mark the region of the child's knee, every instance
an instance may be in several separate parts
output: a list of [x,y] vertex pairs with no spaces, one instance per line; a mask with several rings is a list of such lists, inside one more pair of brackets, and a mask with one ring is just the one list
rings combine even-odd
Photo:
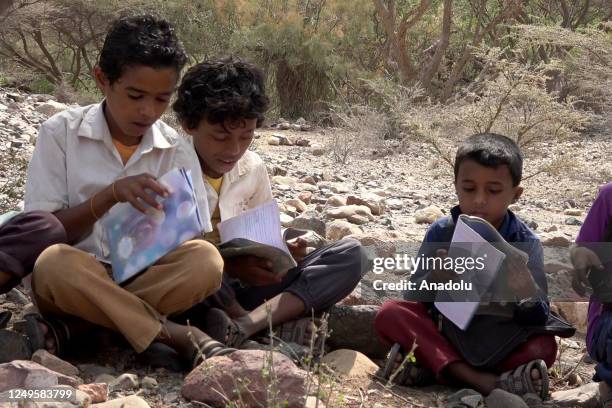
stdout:
[[32,284],[35,291],[55,285],[62,285],[65,283],[73,283],[79,280],[79,276],[71,271],[79,261],[79,251],[67,244],[56,244],[48,247],[40,254],[35,263],[32,275]]
[[401,301],[390,300],[385,302],[380,308],[377,314],[376,314],[374,322],[376,331],[380,334],[384,334],[387,328],[393,326],[400,318],[401,320],[402,310],[400,303]]
[[58,218],[49,212],[41,211],[32,211],[23,214],[21,220],[32,226],[37,235],[37,237],[46,247],[54,244],[65,243],[67,239],[65,228]]
[[190,281],[197,290],[207,295],[211,294],[220,288],[222,280],[224,263],[222,258],[219,252],[215,246],[207,241],[203,240],[192,240],[185,244],[189,246],[189,254],[186,258],[189,264]]
[[526,351],[530,356],[530,360],[541,359],[545,361],[546,365],[550,368],[555,362],[557,354],[557,343],[554,335],[541,335],[528,340],[528,343]]

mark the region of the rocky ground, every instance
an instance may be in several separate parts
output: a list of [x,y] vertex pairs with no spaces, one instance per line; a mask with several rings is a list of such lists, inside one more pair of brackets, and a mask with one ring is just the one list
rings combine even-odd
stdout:
[[[42,353],[35,358],[36,363],[0,365],[0,391],[10,378],[30,379],[39,385],[61,384],[82,390],[80,405],[109,400],[102,406],[222,406],[226,403],[211,389],[220,387],[229,396],[235,388],[265,389],[271,383],[277,388],[279,397],[293,403],[296,395],[310,395],[309,406],[317,406],[386,407],[440,407],[456,389],[438,386],[426,388],[386,387],[375,375],[386,350],[376,339],[371,323],[377,307],[386,299],[400,297],[399,291],[374,291],[373,282],[378,279],[394,282],[406,277],[405,271],[389,270],[380,275],[369,272],[353,294],[330,313],[328,347],[346,349],[328,354],[324,359],[326,366],[315,373],[307,366],[297,367],[280,354],[274,353],[276,380],[261,377],[271,353],[257,350],[242,351],[233,357],[209,362],[213,367],[203,366],[189,375],[164,368],[152,368],[113,336],[96,339],[96,348],[89,345],[64,362]],[[312,247],[351,235],[366,245],[371,257],[387,257],[399,252],[414,254],[429,224],[456,203],[450,167],[441,160],[428,145],[417,141],[400,144],[390,140],[377,149],[379,156],[373,156],[370,151],[359,151],[346,166],[337,163],[331,158],[329,140],[335,129],[317,129],[304,122],[288,123],[280,122],[259,131],[252,147],[267,163],[275,196],[281,205],[283,225],[312,229],[309,239]],[[540,175],[524,181],[525,194],[513,208],[541,237],[545,244],[546,268],[554,307],[580,330],[573,338],[560,340],[558,363],[551,370],[553,397],[546,406],[596,406],[597,388],[591,381],[594,366],[585,353],[584,339],[586,304],[574,294],[569,285],[567,247],[575,238],[599,185],[612,180],[612,132],[609,125],[603,124],[577,139],[563,142],[563,154],[568,156],[573,167],[559,175]],[[0,212],[21,208],[26,166],[34,146],[38,125],[53,113],[66,107],[47,95],[29,95],[14,90],[0,89]],[[0,297],[0,308],[21,315],[30,301],[19,292]],[[547,159],[547,145],[536,152],[528,152],[525,174],[529,174]],[[153,350],[153,355],[173,361],[167,350]],[[235,380],[248,377],[250,386],[237,386]],[[250,395],[242,393],[243,405],[248,407]],[[499,406],[499,402],[487,400],[487,406]],[[370,357],[356,353],[347,349],[359,350]]]

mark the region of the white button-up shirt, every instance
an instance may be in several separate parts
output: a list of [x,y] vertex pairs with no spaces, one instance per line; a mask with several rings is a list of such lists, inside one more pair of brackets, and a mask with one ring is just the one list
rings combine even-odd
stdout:
[[236,164],[232,170],[225,174],[219,195],[206,181],[205,183],[209,207],[213,210],[219,205],[221,221],[236,216],[249,209],[264,203],[272,199],[272,194],[268,174],[264,163],[258,154],[248,150]]
[[[211,230],[209,210],[199,162],[192,145],[169,126],[159,120],[145,133],[137,149],[125,166],[113,143],[102,107],[100,103],[84,107],[75,108],[56,114],[41,125],[34,152],[28,168],[25,197],[25,211],[40,210],[54,212],[79,205],[118,179],[143,173],[159,177],[174,168],[182,167],[190,169],[205,232]],[[109,262],[109,248],[106,235],[101,222],[97,220],[91,233],[74,246],[92,254],[102,261]]]

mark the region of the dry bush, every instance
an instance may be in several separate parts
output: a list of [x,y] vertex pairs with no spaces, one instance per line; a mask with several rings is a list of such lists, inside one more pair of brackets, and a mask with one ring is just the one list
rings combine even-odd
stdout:
[[333,131],[331,139],[328,146],[333,158],[337,163],[346,164],[350,161],[350,158],[358,153],[363,153],[374,148],[382,142],[386,133],[388,134],[389,122],[385,114],[375,110],[367,106],[353,106],[346,112],[336,112],[334,116],[336,123],[340,126],[337,130]]
[[[527,158],[537,156],[544,159],[538,167],[529,170],[526,177],[531,177],[540,173],[559,174],[568,170],[572,164],[561,152],[559,141],[578,136],[598,118],[591,111],[583,109],[582,100],[577,95],[565,94],[561,99],[559,91],[549,89],[550,83],[559,72],[565,72],[565,62],[551,58],[546,62],[530,63],[529,53],[533,44],[519,41],[513,49],[490,48],[474,50],[475,58],[481,62],[483,68],[475,81],[468,85],[453,102],[445,105],[429,103],[414,104],[403,112],[403,127],[406,137],[405,142],[415,138],[426,141],[444,162],[452,166],[456,145],[467,136],[476,133],[496,132],[509,136],[522,148]],[[598,77],[607,75],[602,65],[588,72]],[[605,54],[603,48],[598,50],[601,56]],[[586,73],[580,79],[586,81]]]
[[517,25],[515,29],[515,37],[517,41],[517,48],[523,50],[537,50],[537,56],[544,56],[552,61],[556,60],[559,70],[549,85],[560,94],[560,99],[565,100],[567,96],[574,97],[577,106],[583,109],[590,109],[598,113],[604,113],[612,108],[612,35],[604,31],[586,28],[579,31],[574,31],[557,27],[529,25]]

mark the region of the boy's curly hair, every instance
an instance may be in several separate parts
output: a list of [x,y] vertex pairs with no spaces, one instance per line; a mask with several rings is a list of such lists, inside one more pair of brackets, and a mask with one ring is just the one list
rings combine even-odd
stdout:
[[257,119],[257,127],[261,126],[264,116],[269,104],[269,100],[265,93],[264,76],[263,71],[255,65],[236,57],[227,57],[219,60],[203,62],[191,67],[185,75],[178,90],[177,99],[172,106],[180,122],[189,129],[197,128],[201,120],[205,119],[214,124],[221,124],[237,122],[246,119]]
[[187,60],[185,51],[175,34],[174,29],[169,22],[149,14],[124,17],[118,19],[113,22],[106,36],[99,58],[98,64],[101,69],[111,84],[121,77],[127,67],[139,65],[156,68],[174,67],[179,74]]

